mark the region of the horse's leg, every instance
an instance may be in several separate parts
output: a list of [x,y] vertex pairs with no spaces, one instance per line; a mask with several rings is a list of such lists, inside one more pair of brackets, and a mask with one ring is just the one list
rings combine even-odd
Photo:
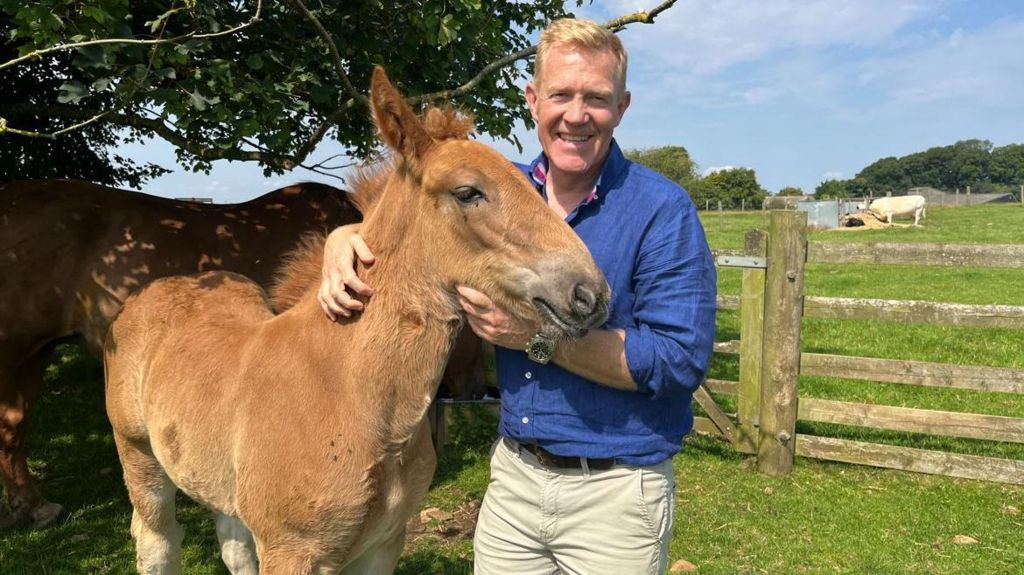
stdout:
[[262,551],[260,558],[260,575],[314,575],[314,563],[311,557],[307,554],[284,549],[272,549]]
[[45,528],[54,522],[63,512],[63,506],[43,499],[28,468],[25,441],[28,416],[42,387],[42,379],[49,355],[48,351],[40,351],[30,355],[27,359],[6,354],[0,357],[0,478],[6,491],[10,512],[8,516],[0,516],[0,525],[17,525],[37,529]]
[[259,570],[255,544],[251,532],[238,518],[216,513],[215,517],[216,529],[220,545],[222,559],[232,575],[257,575]]
[[124,473],[124,477],[133,509],[131,532],[136,544],[137,569],[140,574],[151,575],[176,575],[180,572],[182,529],[175,519],[175,495],[177,490],[156,459],[147,443],[137,442],[122,436],[115,431],[114,436]]
[[393,573],[400,558],[404,545],[406,533],[404,527],[388,540],[376,547],[365,552],[341,571],[341,575],[372,575]]

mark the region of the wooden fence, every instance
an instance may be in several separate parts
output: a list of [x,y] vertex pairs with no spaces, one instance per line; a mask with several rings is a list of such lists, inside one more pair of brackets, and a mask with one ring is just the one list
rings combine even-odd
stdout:
[[[930,387],[1024,395],[1024,370],[801,352],[801,318],[806,317],[838,320],[853,319],[908,323],[1021,329],[1024,336],[1024,307],[803,296],[804,262],[993,267],[1024,269],[1024,245],[969,245],[862,243],[807,243],[805,212],[771,211],[769,231],[748,231],[743,252],[717,254],[718,266],[744,268],[741,296],[719,296],[718,308],[741,310],[741,340],[716,343],[715,353],[739,354],[739,381],[708,379],[693,398],[707,416],[695,417],[695,431],[723,436],[740,452],[756,455],[760,471],[780,475],[792,471],[795,455],[849,463],[1024,485],[1024,461],[960,454],[796,433],[796,421],[832,423],[885,430],[1018,443],[1024,443],[1024,418],[941,411],[850,402],[798,396],[798,382],[800,374]],[[497,398],[471,401],[436,400],[432,419],[436,447],[442,447],[447,437],[446,407],[470,402],[496,407]],[[716,403],[712,394],[736,396],[737,412],[728,414]]]
[[[708,380],[695,398],[707,416],[698,418],[694,428],[728,438],[739,452],[756,454],[759,469],[770,474],[787,474],[793,467],[794,455],[911,471],[1024,485],[1024,461],[951,453],[796,433],[796,421],[825,422],[885,430],[1018,443],[1024,443],[1024,418],[906,408],[798,396],[798,380],[800,374],[915,385],[1024,395],[1024,370],[801,352],[801,317],[1008,328],[1024,330],[1024,307],[997,305],[969,305],[914,301],[803,297],[804,263],[875,263],[909,265],[1024,268],[1024,245],[966,245],[858,243],[806,243],[806,215],[800,212],[772,211],[768,232],[749,231],[743,253],[718,255],[719,266],[744,267],[741,297],[719,297],[719,308],[741,310],[740,341],[716,344],[716,352],[739,354],[739,381]],[[715,404],[709,392],[737,396],[737,413],[726,413]]]

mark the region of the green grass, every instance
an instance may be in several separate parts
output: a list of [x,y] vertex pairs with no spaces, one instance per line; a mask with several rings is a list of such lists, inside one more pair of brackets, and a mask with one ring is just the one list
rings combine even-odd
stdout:
[[[799,459],[792,475],[771,478],[756,472],[754,462],[711,438],[691,438],[677,459],[678,501],[671,550],[671,560],[685,559],[697,565],[701,575],[832,573],[853,574],[1018,574],[1024,571],[1024,488]],[[30,436],[31,464],[47,496],[72,510],[65,523],[40,533],[0,531],[0,575],[133,573],[134,559],[128,532],[130,510],[103,408],[101,366],[74,347],[63,347],[50,370]],[[803,322],[803,350],[825,353],[1024,368],[1024,335],[1021,331],[808,319]],[[808,295],[1024,305],[1024,271],[822,264],[808,266],[805,284]],[[1024,208],[1004,205],[930,209],[924,227],[850,232],[811,232],[811,241],[868,241],[968,243],[1023,243]],[[488,481],[487,452],[495,433],[494,417],[479,409],[458,408],[426,506],[455,511],[482,497]],[[938,389],[818,377],[801,377],[801,395],[913,407],[1024,417],[1024,397],[1001,394]],[[801,423],[799,431],[934,449],[1024,459],[1024,449],[1018,445],[881,432],[848,427]],[[424,538],[403,557],[399,574],[471,574],[471,541],[464,536],[452,539]],[[186,528],[185,574],[222,574],[211,520],[203,509],[182,497],[178,512]],[[705,214],[703,218],[713,249],[741,248],[745,231],[768,224],[762,213]],[[739,374],[735,357],[716,354],[710,376],[735,380]],[[721,312],[718,324],[719,341],[739,338],[738,312]],[[721,270],[720,292],[739,294],[740,276],[737,270]],[[970,536],[977,544],[957,544],[956,536]]]

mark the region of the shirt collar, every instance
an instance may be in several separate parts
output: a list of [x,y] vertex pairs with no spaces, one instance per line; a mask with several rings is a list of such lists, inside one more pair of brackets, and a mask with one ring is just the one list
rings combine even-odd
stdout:
[[[595,200],[606,191],[606,188],[616,181],[617,176],[626,163],[625,157],[617,143],[613,137],[607,158],[593,189],[581,204],[585,205]],[[543,195],[548,165],[548,159],[542,151],[530,165],[529,176],[538,187]]]

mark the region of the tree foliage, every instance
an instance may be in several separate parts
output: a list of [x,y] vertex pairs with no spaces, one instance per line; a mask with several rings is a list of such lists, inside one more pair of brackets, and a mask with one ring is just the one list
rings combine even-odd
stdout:
[[629,159],[656,171],[687,189],[693,187],[695,181],[699,179],[696,162],[690,156],[685,147],[679,146],[664,146],[652,148],[629,150],[624,152]]
[[760,207],[767,194],[757,181],[755,170],[745,168],[732,168],[712,172],[704,177],[696,187],[697,191],[694,200],[700,205],[705,205],[709,202],[712,207],[717,207],[720,201],[722,207],[726,209],[732,209]]
[[889,191],[901,192],[913,187],[927,186],[949,191],[970,187],[976,191],[997,191],[1001,189],[1010,189],[1024,183],[1024,145],[1018,144],[996,147],[987,140],[972,139],[960,141],[950,146],[935,147],[899,158],[893,157],[882,158],[861,170],[854,179],[846,181],[848,190],[853,195],[879,195]]
[[801,188],[792,186],[788,186],[783,188],[778,192],[778,196],[802,196],[805,194]]
[[704,177],[700,176],[698,164],[691,158],[686,148],[679,146],[664,146],[652,148],[625,151],[625,155],[631,160],[654,170],[685,188],[700,210],[706,207],[717,208],[720,201],[723,208],[732,209],[760,207],[766,195],[766,191],[758,184],[754,169],[734,168],[716,171]]
[[814,197],[819,200],[838,199],[850,197],[845,181],[841,180],[831,179],[820,183],[815,190]]
[[[152,164],[139,165],[110,151],[119,140],[116,127],[105,124],[95,124],[68,133],[59,139],[33,138],[13,136],[0,138],[0,182],[22,179],[47,178],[78,178],[109,185],[124,185],[138,187],[149,178],[160,174],[164,170]],[[75,70],[70,64],[70,57],[64,53],[28,61],[21,65],[0,70],[0,112],[6,121],[27,131],[52,133],[66,128],[74,122],[62,118],[49,116],[43,112],[50,96],[57,93],[61,85],[75,78]],[[18,56],[9,45],[0,44],[0,61],[6,61]],[[0,29],[9,30],[10,19],[0,12]],[[22,111],[14,112],[15,106]]]
[[[517,121],[533,126],[518,82],[530,66],[512,64],[533,53],[529,37],[553,19],[567,15],[566,0],[535,0],[531,2],[466,0],[353,0],[304,4],[302,0],[232,2],[93,0],[49,0],[27,3],[17,0],[0,0],[0,12],[6,17],[6,46],[24,56],[72,44],[76,49],[45,53],[62,55],[66,69],[58,85],[39,90],[36,99],[11,102],[0,113],[14,129],[13,117],[39,116],[56,125],[87,122],[126,132],[129,140],[147,136],[161,137],[177,147],[179,162],[195,170],[209,170],[211,162],[220,159],[258,161],[269,174],[301,165],[327,171],[330,167],[309,162],[309,153],[327,136],[362,158],[372,151],[375,140],[364,94],[374,65],[382,65],[414,103],[453,103],[474,114],[481,132],[515,141],[512,130]],[[648,22],[674,2],[666,2],[648,12],[638,12],[608,23],[615,31],[632,22]]]

